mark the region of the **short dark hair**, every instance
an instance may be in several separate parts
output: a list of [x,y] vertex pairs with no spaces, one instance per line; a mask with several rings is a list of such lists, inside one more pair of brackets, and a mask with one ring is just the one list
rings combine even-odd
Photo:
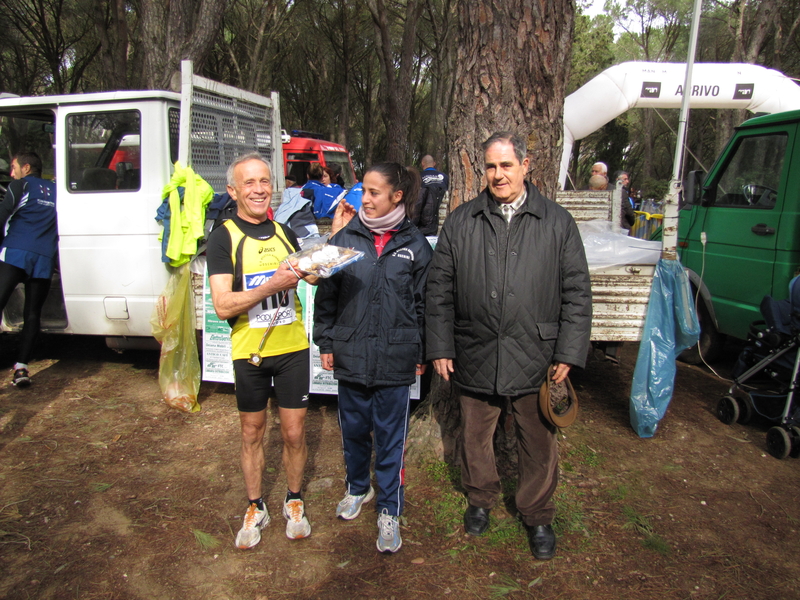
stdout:
[[373,172],[379,173],[391,187],[393,192],[402,191],[403,195],[402,201],[405,208],[406,216],[410,217],[416,203],[419,198],[419,193],[421,185],[421,179],[418,171],[413,167],[405,167],[399,163],[389,162],[385,162],[376,164],[368,168],[364,175]]
[[12,159],[16,160],[20,168],[26,165],[30,166],[30,174],[37,177],[41,177],[43,166],[40,156],[35,151],[24,151],[16,154]]
[[522,163],[527,154],[527,145],[524,139],[515,133],[510,131],[502,131],[494,133],[483,143],[481,147],[484,154],[494,144],[499,142],[512,144],[514,149],[515,154],[519,162]]

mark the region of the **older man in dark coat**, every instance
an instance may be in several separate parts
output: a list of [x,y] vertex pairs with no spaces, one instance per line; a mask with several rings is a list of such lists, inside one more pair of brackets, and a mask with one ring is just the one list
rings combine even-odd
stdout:
[[591,325],[591,298],[588,268],[576,223],[565,209],[541,195],[536,187],[525,180],[529,165],[525,141],[511,132],[494,133],[483,145],[487,187],[477,198],[457,208],[445,221],[438,241],[428,281],[426,322],[427,332],[427,356],[440,376],[459,385],[462,420],[462,483],[470,501],[464,517],[466,532],[477,536],[487,531],[490,512],[502,492],[493,449],[493,433],[503,407],[509,406],[516,424],[519,454],[519,478],[515,503],[527,528],[533,555],[541,559],[553,558],[556,542],[551,524],[555,513],[552,496],[557,484],[558,455],[555,431],[537,407],[539,390],[551,365],[555,365],[554,383],[564,381],[572,366],[583,367],[588,350]]

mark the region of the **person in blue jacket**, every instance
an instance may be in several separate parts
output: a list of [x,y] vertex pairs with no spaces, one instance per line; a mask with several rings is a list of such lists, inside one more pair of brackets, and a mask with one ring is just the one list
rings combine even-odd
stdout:
[[333,218],[335,211],[334,203],[340,193],[345,190],[340,186],[331,182],[331,176],[330,171],[319,163],[312,163],[309,168],[307,175],[309,180],[302,190],[303,197],[308,198],[312,203],[314,215],[316,219],[327,218]]
[[23,312],[23,325],[18,353],[18,360],[15,364],[12,384],[19,388],[29,387],[31,382],[28,366],[40,328],[41,313],[50,288],[51,278],[55,267],[58,241],[56,218],[56,191],[54,182],[42,178],[42,160],[35,152],[24,152],[16,155],[12,161],[12,178],[0,207],[0,316],[17,285],[24,282],[25,300]]
[[338,382],[339,414],[346,471],[346,494],[335,511],[338,517],[350,521],[358,516],[363,505],[376,496],[370,482],[370,466],[373,444],[375,449],[375,472],[377,484],[378,536],[376,544],[380,552],[396,552],[402,545],[398,519],[404,506],[404,453],[409,417],[409,387],[424,370],[424,320],[426,279],[433,253],[430,244],[408,218],[419,193],[420,180],[418,172],[395,163],[384,163],[372,166],[364,175],[362,204],[356,216],[330,239],[330,244],[362,250],[366,257],[320,283],[316,293],[314,339],[320,350],[323,369],[332,370]]

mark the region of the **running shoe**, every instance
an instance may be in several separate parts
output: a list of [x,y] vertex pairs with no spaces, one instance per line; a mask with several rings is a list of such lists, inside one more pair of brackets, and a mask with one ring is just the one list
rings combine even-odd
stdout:
[[22,368],[14,371],[12,385],[19,388],[25,388],[31,385],[31,380],[27,369]]
[[374,489],[370,486],[367,493],[360,495],[354,495],[348,494],[341,500],[336,509],[336,516],[345,520],[351,520],[356,518],[361,512],[362,505],[373,499],[375,494]]
[[388,514],[388,510],[384,508],[378,518],[377,522],[379,534],[376,543],[378,551],[384,553],[395,553],[401,548],[402,542],[398,517],[394,516]]
[[311,532],[311,527],[309,522],[304,513],[304,500],[294,499],[284,503],[283,510],[283,516],[287,519],[286,532],[287,539],[302,539],[310,536]]
[[236,537],[235,543],[238,548],[243,549],[251,548],[260,542],[261,536],[261,530],[269,524],[270,518],[266,506],[261,511],[256,503],[251,503],[248,508],[244,518],[243,525]]

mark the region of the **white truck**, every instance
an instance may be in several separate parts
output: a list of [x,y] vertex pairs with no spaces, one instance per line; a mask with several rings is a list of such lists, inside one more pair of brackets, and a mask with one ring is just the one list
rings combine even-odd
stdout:
[[[227,167],[237,155],[257,150],[271,161],[278,198],[283,184],[279,98],[276,92],[269,98],[195,76],[190,62],[183,62],[177,91],[126,91],[38,97],[0,97],[0,139],[10,151],[35,150],[43,157],[46,177],[53,177],[56,183],[59,238],[59,264],[42,318],[42,331],[105,336],[109,347],[122,348],[153,344],[150,321],[154,304],[169,278],[169,268],[162,262],[161,227],[155,220],[164,187],[170,180],[175,160],[190,166],[218,192],[225,191]],[[20,288],[4,312],[1,329],[12,332],[21,328],[23,295]]]

